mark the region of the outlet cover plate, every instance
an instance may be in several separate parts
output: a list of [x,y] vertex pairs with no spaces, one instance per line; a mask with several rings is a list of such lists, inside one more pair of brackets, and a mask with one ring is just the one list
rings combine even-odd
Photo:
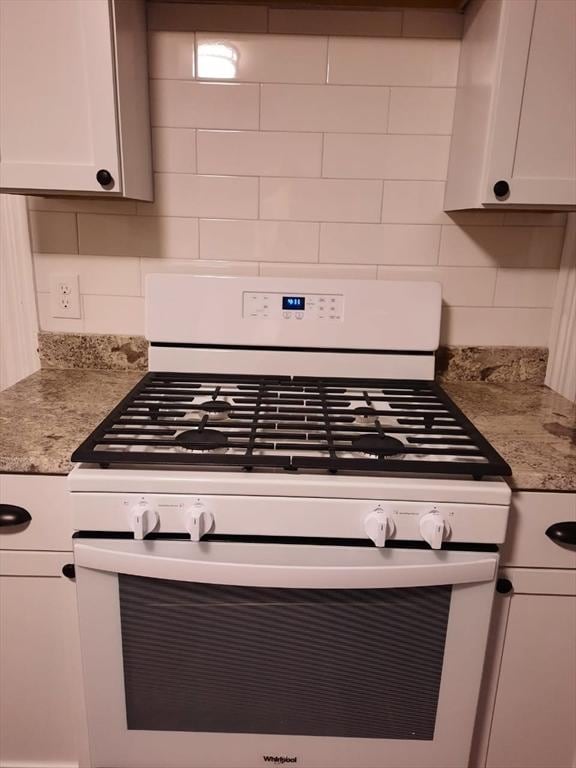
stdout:
[[77,319],[81,318],[80,294],[79,289],[79,278],[78,274],[70,273],[52,273],[50,276],[50,313],[53,318],[64,318]]

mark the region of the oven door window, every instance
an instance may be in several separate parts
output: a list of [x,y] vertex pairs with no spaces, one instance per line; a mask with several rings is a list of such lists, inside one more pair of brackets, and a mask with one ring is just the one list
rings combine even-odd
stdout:
[[118,575],[127,723],[128,730],[297,735],[409,740],[433,740],[452,590],[450,586],[378,589],[295,589],[225,586]]

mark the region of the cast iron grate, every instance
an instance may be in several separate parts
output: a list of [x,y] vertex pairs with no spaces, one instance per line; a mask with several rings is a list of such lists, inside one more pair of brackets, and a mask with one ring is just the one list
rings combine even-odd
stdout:
[[233,467],[338,472],[469,475],[478,478],[488,475],[511,475],[510,467],[435,382],[410,380],[224,375],[149,372],[72,454],[72,461],[104,465],[119,464],[208,465],[225,469]]

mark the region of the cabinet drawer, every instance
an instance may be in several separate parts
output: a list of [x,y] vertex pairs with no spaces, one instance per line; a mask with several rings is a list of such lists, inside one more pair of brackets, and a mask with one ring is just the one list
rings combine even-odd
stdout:
[[12,505],[26,510],[32,519],[23,524],[0,527],[0,549],[72,551],[72,516],[70,499],[67,489],[67,480],[65,476],[17,475],[0,475],[0,504]]
[[520,492],[513,494],[507,538],[507,542],[502,551],[501,565],[534,568],[576,568],[576,547],[559,544],[546,535],[547,528],[557,523],[568,522],[576,523],[576,493],[538,492]]

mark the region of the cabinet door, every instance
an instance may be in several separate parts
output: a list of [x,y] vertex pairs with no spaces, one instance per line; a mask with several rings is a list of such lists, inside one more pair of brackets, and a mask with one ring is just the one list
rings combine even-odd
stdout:
[[[488,750],[487,768],[573,768],[576,752],[576,597],[572,594],[514,594],[511,601]],[[563,572],[568,585],[576,586],[576,573]],[[512,570],[509,574],[514,584],[514,576]]]
[[504,35],[499,87],[496,96],[491,147],[486,176],[485,203],[497,203],[493,185],[501,179],[509,184],[510,194],[502,201],[516,205],[576,205],[576,2],[564,0],[512,0],[503,7]]
[[54,553],[0,552],[0,665],[1,675],[0,698],[0,766],[32,766],[36,768],[60,766],[75,766],[86,763],[86,740],[80,677],[79,646],[74,582],[64,577],[61,572],[62,565],[71,561],[71,553]]
[[98,192],[105,191],[95,177],[99,169],[108,170],[115,181],[105,188],[114,193],[122,192],[118,150],[111,5],[108,0],[25,0],[0,0],[0,187],[8,190]]

